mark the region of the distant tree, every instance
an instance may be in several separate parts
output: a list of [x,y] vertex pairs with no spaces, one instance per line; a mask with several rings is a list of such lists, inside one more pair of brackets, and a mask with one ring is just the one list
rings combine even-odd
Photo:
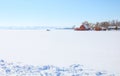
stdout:
[[111,23],[111,26],[115,26],[115,30],[118,30],[118,28],[120,25],[120,21],[116,20],[117,21],[113,20]]
[[107,30],[110,25],[110,23],[106,21],[107,22],[102,22],[98,25],[101,27],[103,27],[106,28]]
[[75,25],[73,25],[72,28],[73,29],[77,26]]
[[120,28],[120,22],[119,20],[118,25]]
[[111,21],[111,26],[116,26],[116,21],[114,20]]
[[95,24],[91,23],[89,23],[90,29],[93,30],[94,30]]
[[103,29],[100,27],[100,23],[98,22],[97,22],[94,27],[95,32],[96,31],[99,31]]

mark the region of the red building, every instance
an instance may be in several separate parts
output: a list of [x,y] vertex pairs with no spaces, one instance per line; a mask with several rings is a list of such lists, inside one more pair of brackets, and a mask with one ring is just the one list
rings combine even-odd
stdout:
[[77,31],[83,31],[91,29],[87,27],[89,26],[83,25],[82,25],[78,28],[73,29]]

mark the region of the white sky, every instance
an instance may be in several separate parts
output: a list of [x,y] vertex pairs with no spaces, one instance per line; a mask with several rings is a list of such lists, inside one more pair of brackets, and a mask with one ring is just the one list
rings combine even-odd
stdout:
[[14,31],[7,31],[3,30],[5,31],[0,31],[0,58],[12,62],[22,62],[25,64],[44,65],[48,64],[52,65],[63,66],[67,66],[73,64],[80,64],[91,67],[91,68],[96,69],[102,69],[115,72],[119,72],[120,70],[120,46],[119,48],[120,42],[120,33],[115,31],[109,32],[93,32],[95,31],[88,32],[84,32],[66,31],[49,31],[51,32],[43,31],[18,31],[20,30]]

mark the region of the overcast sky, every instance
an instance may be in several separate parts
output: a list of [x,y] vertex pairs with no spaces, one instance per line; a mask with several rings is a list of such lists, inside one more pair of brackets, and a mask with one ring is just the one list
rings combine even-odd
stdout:
[[81,23],[82,22],[88,20],[86,21],[92,22],[103,21],[107,21],[111,20],[116,19],[120,20],[120,8],[119,10],[120,4],[120,0],[0,0],[0,26],[5,26],[3,25],[10,26],[34,26],[38,25],[51,26],[67,26],[80,25]]

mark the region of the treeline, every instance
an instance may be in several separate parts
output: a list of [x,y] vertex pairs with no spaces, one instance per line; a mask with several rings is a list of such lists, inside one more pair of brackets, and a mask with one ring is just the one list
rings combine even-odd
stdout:
[[106,21],[93,23],[89,23],[88,21],[83,22],[80,26],[81,27],[74,28],[74,30],[79,30],[77,31],[81,30],[79,31],[84,30],[82,31],[87,30],[93,30],[98,31],[105,30],[103,31],[108,30],[120,30],[120,21],[116,20],[111,20],[113,21]]
[[116,20],[112,20],[114,21],[110,21],[98,22],[96,24],[92,24],[94,25],[94,28],[100,28],[104,30],[108,30],[113,29],[114,30],[118,30],[120,26],[120,21]]

